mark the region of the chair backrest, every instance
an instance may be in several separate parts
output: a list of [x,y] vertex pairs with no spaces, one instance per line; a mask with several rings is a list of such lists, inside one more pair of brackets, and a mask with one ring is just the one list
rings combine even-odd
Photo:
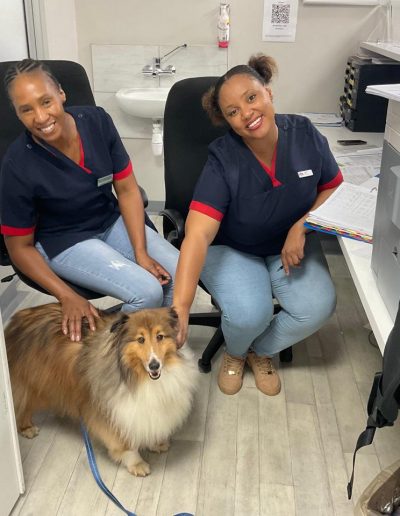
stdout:
[[165,208],[178,210],[182,216],[186,218],[195,185],[207,159],[208,145],[215,139],[225,133],[227,129],[223,127],[215,127],[202,107],[201,100],[203,94],[217,81],[218,77],[198,77],[181,80],[175,83],[171,88],[166,103],[164,117],[164,158],[166,199]]

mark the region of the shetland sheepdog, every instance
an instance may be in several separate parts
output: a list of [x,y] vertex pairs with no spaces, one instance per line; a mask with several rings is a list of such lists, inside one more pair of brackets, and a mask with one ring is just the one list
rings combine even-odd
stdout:
[[18,431],[29,439],[35,437],[40,430],[32,423],[32,414],[39,410],[49,410],[59,415],[83,420],[90,434],[104,444],[113,460],[123,463],[131,474],[144,477],[150,473],[149,464],[140,456],[139,449],[146,448],[159,453],[168,449],[170,435],[182,425],[190,412],[197,374],[195,366],[177,349],[176,342],[178,323],[176,312],[172,308],[146,309],[129,314],[116,313],[107,315],[103,314],[96,321],[96,330],[92,331],[83,324],[81,342],[72,342],[61,330],[62,311],[59,304],[54,303],[18,311],[12,318],[5,331],[5,337]]

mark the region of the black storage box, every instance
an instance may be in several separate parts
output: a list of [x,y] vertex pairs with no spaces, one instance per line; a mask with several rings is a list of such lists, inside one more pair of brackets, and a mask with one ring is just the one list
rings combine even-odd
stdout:
[[400,62],[386,63],[373,63],[372,58],[368,60],[361,59],[355,56],[350,56],[348,59],[345,74],[344,92],[340,99],[340,110],[346,126],[352,131],[373,132],[384,132],[385,126],[388,99],[365,93],[365,90],[368,85],[379,84],[391,84],[400,83]]

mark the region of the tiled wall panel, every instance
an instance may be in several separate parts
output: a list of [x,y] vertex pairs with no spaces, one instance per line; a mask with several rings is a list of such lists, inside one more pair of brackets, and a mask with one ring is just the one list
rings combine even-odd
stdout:
[[122,88],[132,87],[136,88],[169,87],[175,82],[188,77],[222,75],[227,69],[227,49],[220,49],[216,45],[190,46],[178,50],[162,60],[162,66],[174,65],[176,69],[176,74],[156,77],[142,75],[142,69],[144,65],[151,64],[153,57],[162,56],[173,50],[174,46],[108,45],[91,45],[95,102],[104,107],[111,115],[122,138],[151,138],[152,124],[150,120],[133,117],[121,111],[115,100],[115,92]]

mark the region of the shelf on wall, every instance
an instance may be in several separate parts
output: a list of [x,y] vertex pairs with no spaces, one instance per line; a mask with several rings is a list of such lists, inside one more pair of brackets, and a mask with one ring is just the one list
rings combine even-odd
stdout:
[[362,42],[360,45],[361,48],[395,60],[400,62],[400,41],[396,43],[384,43]]

